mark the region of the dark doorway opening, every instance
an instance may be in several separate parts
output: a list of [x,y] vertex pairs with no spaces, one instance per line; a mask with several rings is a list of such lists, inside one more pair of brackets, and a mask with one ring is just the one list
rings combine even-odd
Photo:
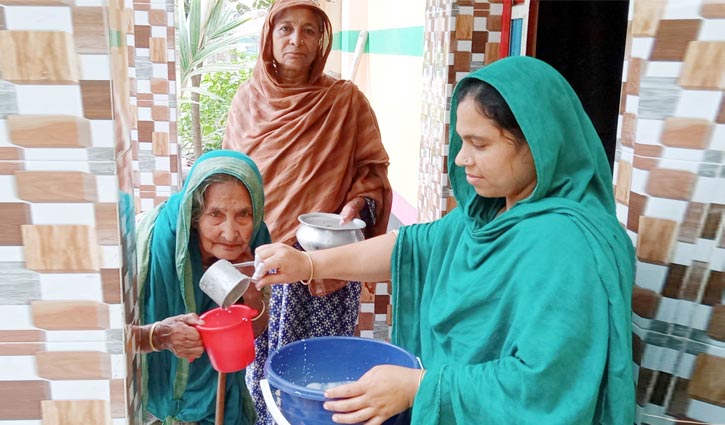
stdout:
[[586,111],[590,116],[603,144],[612,168],[616,146],[616,135],[619,110],[629,0],[539,0],[536,36],[535,56],[556,68],[569,82],[577,93]]

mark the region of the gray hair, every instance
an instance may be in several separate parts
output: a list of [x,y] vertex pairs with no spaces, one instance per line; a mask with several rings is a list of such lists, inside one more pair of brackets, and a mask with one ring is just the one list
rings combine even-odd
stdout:
[[191,222],[192,226],[196,226],[201,215],[205,208],[205,191],[211,186],[218,183],[231,182],[235,182],[246,188],[246,187],[239,179],[232,175],[224,173],[216,173],[210,175],[204,179],[194,191],[192,194],[192,203]]

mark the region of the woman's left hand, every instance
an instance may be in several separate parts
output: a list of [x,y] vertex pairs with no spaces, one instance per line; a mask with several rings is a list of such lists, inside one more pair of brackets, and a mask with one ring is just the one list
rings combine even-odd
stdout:
[[354,218],[358,218],[361,210],[365,207],[366,203],[365,199],[361,197],[356,197],[347,203],[340,212],[340,216],[342,217],[340,224],[345,224],[353,220]]
[[358,381],[328,389],[325,393],[325,397],[339,400],[328,401],[324,403],[324,409],[336,412],[333,416],[333,422],[346,424],[363,423],[367,425],[379,425],[389,418],[411,407],[418,389],[421,370],[389,365],[380,365],[374,367],[364,374]]

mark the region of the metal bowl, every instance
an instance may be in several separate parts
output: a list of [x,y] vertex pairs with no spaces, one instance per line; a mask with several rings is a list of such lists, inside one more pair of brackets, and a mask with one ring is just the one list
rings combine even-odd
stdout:
[[299,243],[306,251],[311,251],[330,248],[364,240],[364,236],[362,230],[366,226],[365,222],[359,219],[354,219],[350,222],[340,226],[341,217],[339,214],[323,213],[313,213],[303,214],[298,217],[300,224],[296,233],[296,236]]

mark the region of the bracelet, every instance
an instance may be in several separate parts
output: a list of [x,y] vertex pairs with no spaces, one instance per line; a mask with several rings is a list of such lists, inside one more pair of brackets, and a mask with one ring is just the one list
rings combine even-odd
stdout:
[[310,276],[308,280],[306,281],[299,281],[304,285],[309,285],[314,275],[314,266],[313,262],[309,253],[305,251],[302,251],[305,255],[307,258],[310,265]]
[[255,317],[251,319],[251,321],[255,321],[261,318],[264,313],[265,313],[266,309],[266,304],[263,300],[261,312]]
[[160,351],[154,346],[153,341],[153,335],[155,328],[158,324],[159,322],[157,321],[152,324],[149,333],[149,346],[151,350],[155,352]]
[[423,378],[426,372],[426,370],[424,369],[422,369],[420,374],[419,376],[418,387],[419,389],[422,383]]

